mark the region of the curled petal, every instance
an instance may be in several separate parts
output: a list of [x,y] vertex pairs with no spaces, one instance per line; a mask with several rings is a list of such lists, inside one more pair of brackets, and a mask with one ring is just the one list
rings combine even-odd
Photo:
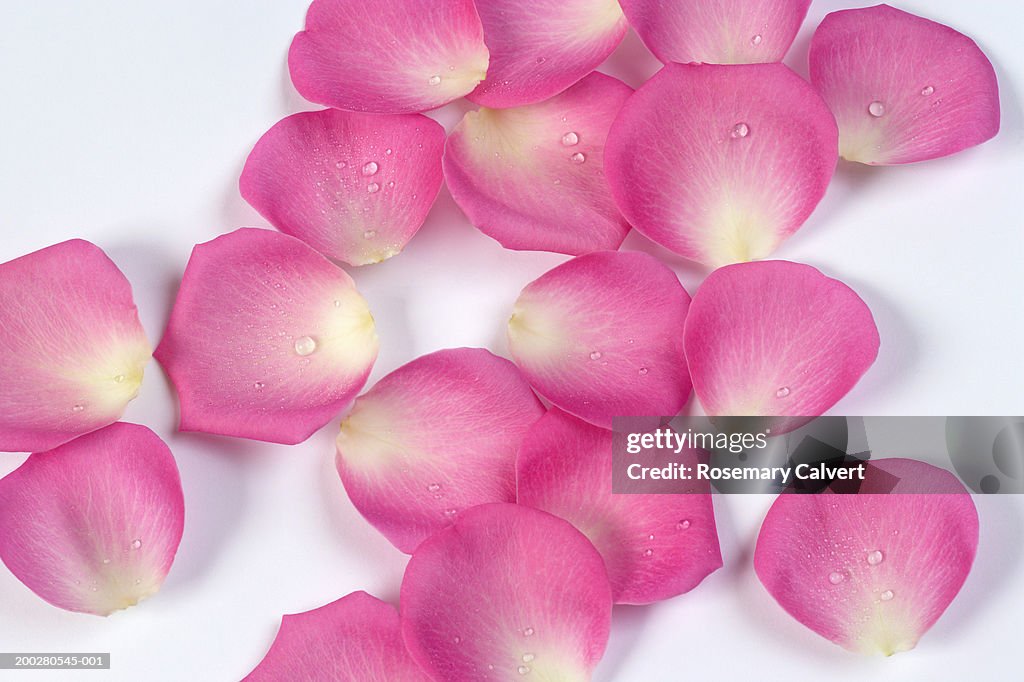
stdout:
[[688,399],[691,388],[682,343],[682,330],[690,300],[674,273],[653,257],[643,253],[603,251],[581,256],[557,267],[525,287],[515,305],[508,327],[508,340],[513,357],[536,390],[560,408],[598,426],[610,428],[614,416],[676,415]]
[[543,101],[565,90],[591,72],[613,52],[625,35],[628,25],[617,0],[475,0],[484,29],[484,39],[490,51],[490,63],[486,78],[467,98],[482,106],[494,108],[514,107]]
[[78,436],[114,423],[137,393],[152,351],[138,317],[129,283],[115,265],[97,246],[82,240],[71,240],[38,251],[0,265],[0,404],[0,451],[25,452],[49,450]]
[[733,416],[819,416],[850,391],[875,360],[880,343],[877,329],[868,306],[851,288],[809,266],[783,261],[768,261],[727,266],[712,273],[701,286],[692,303],[685,327],[685,348],[695,392],[707,414]]
[[291,444],[301,442],[339,413],[364,385],[379,349],[374,323],[366,303],[347,274],[299,240],[272,230],[240,229],[194,248],[165,334],[155,354],[176,385],[181,405],[181,429]]
[[284,616],[276,639],[261,663],[245,678],[244,682],[280,682],[286,680],[307,680],[377,682],[430,682],[430,678],[415,664],[402,642],[398,612],[394,607],[360,590],[312,611]]
[[793,42],[808,11],[810,0],[677,0],[671,3],[660,0],[619,0],[630,23],[650,50],[663,62],[737,64],[781,61]]
[[401,590],[402,635],[414,659],[437,680],[483,680],[497,682],[527,679],[585,682],[602,655],[609,635],[612,604],[607,574],[600,555],[583,535],[563,520],[537,510],[514,504],[486,504],[467,511],[453,525],[429,538],[414,553],[406,569]]
[[440,125],[420,114],[376,116],[332,110],[294,114],[278,123],[260,139],[247,161],[240,180],[241,195],[278,229],[302,240],[325,255],[355,265],[378,263],[400,252],[421,227],[439,191],[442,180],[441,160],[446,135]]
[[946,26],[885,5],[835,12],[826,16],[813,37],[809,55],[811,80],[830,106],[839,124],[841,156],[849,160],[872,165],[904,164],[945,156],[984,142],[997,134],[1000,123],[998,86],[993,66],[972,39]]
[[[613,460],[613,434],[553,408],[531,430],[523,444],[517,462],[518,502],[566,519],[589,538],[602,555],[609,574],[614,600],[618,603],[642,604],[666,599],[689,591],[722,565],[722,561],[708,482],[700,484],[705,494],[690,492],[683,494],[612,494]],[[687,464],[694,470],[699,458],[697,451],[687,450],[665,460]]]
[[515,458],[520,444],[530,426],[545,412],[516,366],[482,349],[463,348],[440,351],[418,358],[389,374],[356,401],[337,438],[337,467],[348,494],[359,511],[399,549],[410,554],[425,538],[451,524],[462,510],[487,502],[515,502]]
[[788,613],[813,631],[854,652],[891,654],[912,649],[957,595],[969,572],[977,549],[979,526],[977,512],[969,494],[952,475],[922,462],[895,459],[871,461],[882,470],[894,464],[903,476],[919,475],[932,480],[945,478],[940,489],[958,491],[927,494],[780,495],[762,524],[754,556],[755,571],[764,586]]
[[183,533],[184,510],[183,497],[177,466],[167,446],[149,429],[133,424],[115,423],[46,452],[31,455],[23,465],[0,481],[0,558],[18,579],[44,600],[62,609],[105,616],[134,605],[158,591],[170,569]]
[[764,258],[805,222],[823,196],[837,164],[838,135],[835,120],[822,99],[810,85],[782,64],[721,65],[691,65],[668,64],[626,102],[608,135],[604,166],[616,203],[629,222],[647,237],[686,257],[712,266]]
[[483,40],[483,28],[472,0],[313,0],[307,15],[305,30],[295,36],[288,58],[292,81],[301,95],[310,101],[344,110],[374,113],[416,113],[440,107],[471,92],[484,77],[488,69],[488,51]]
[[541,103],[508,110],[486,109],[467,113],[449,138],[444,159],[445,175],[452,195],[474,225],[509,249],[542,250],[578,255],[590,251],[619,248],[629,229],[612,200],[603,169],[604,142],[611,123],[632,90],[619,80],[595,72],[561,94]]

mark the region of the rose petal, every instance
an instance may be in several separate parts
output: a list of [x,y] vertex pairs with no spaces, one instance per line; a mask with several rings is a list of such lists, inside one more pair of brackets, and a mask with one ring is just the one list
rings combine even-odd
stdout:
[[707,414],[734,416],[819,416],[849,392],[876,359],[880,338],[869,308],[851,288],[809,266],[783,261],[767,261],[726,266],[712,273],[701,286],[692,303],[685,327],[685,348],[695,392]]
[[0,265],[0,404],[0,451],[28,452],[49,450],[78,436],[118,421],[128,403],[136,396],[152,351],[139,320],[129,284],[113,262],[96,245],[76,239],[49,247]]
[[483,40],[483,28],[472,0],[375,0],[369,3],[358,0],[313,0],[306,18],[306,29],[295,36],[288,58],[292,81],[301,95],[310,101],[340,109],[376,113],[415,113],[437,108],[471,92],[484,77],[488,68],[488,52]]
[[342,411],[364,385],[377,354],[378,344],[374,324],[366,303],[347,274],[299,240],[276,231],[243,228],[196,247],[186,269],[166,333],[155,354],[175,383],[181,404],[181,429],[293,444],[304,440]]
[[398,612],[394,607],[360,590],[312,611],[284,616],[276,639],[261,663],[245,678],[245,682],[280,682],[286,680],[328,680],[370,682],[430,682],[430,678],[415,664],[402,642]]
[[948,27],[885,5],[841,11],[828,14],[814,34],[809,55],[811,81],[827,101],[840,125],[840,155],[849,160],[877,166],[910,163],[949,155],[988,140],[998,132],[1000,121],[998,86],[992,65],[973,40]]
[[[976,552],[979,529],[977,512],[969,493],[946,471],[947,485],[957,487],[959,494],[780,495],[762,525],[754,557],[756,574],[769,592],[789,614],[817,633],[854,652],[890,654],[910,650],[939,617],[959,591],[968,574]],[[935,467],[924,463],[895,460],[871,460],[874,465],[884,468],[890,463],[898,464],[905,475],[914,469],[923,476],[936,477]]]
[[31,455],[22,466],[0,481],[0,558],[18,579],[44,600],[63,609],[105,616],[134,605],[158,591],[170,569],[183,533],[184,503],[177,466],[167,446],[147,427],[117,422],[49,451]]
[[444,161],[445,175],[452,195],[474,225],[508,249],[541,250],[577,255],[591,251],[618,248],[630,229],[613,202],[603,171],[603,148],[609,126],[632,90],[619,80],[595,72],[561,94],[542,103],[506,110],[483,109],[467,114],[448,139]]
[[463,348],[440,351],[418,358],[389,374],[364,395],[358,398],[337,439],[337,468],[350,498],[359,511],[399,549],[410,554],[425,538],[451,524],[461,511],[486,502],[515,502],[515,460],[519,445],[530,427],[545,411],[515,365],[482,349]]
[[260,139],[247,161],[240,180],[241,195],[278,229],[302,240],[325,255],[355,266],[380,262],[400,252],[421,227],[439,191],[442,181],[441,159],[445,140],[444,128],[422,115],[377,116],[325,110],[291,115],[277,124]]
[[591,72],[613,52],[625,35],[628,25],[617,0],[475,0],[484,29],[484,39],[490,51],[490,63],[486,78],[467,98],[482,106],[493,108],[515,107],[543,101],[565,90]]
[[737,64],[781,61],[793,42],[809,8],[810,0],[679,0],[675,2],[660,0],[620,0],[624,13],[647,47],[663,62]]
[[581,256],[560,265],[526,286],[517,301],[507,330],[511,354],[535,389],[558,407],[601,427],[610,428],[613,416],[676,415],[688,399],[691,388],[683,350],[681,332],[690,300],[674,273],[653,257],[643,253],[603,251]]
[[612,604],[606,571],[600,556],[588,540],[567,522],[540,511],[513,504],[488,504],[468,510],[452,526],[427,539],[413,554],[406,570],[401,589],[402,634],[413,658],[437,680],[486,680],[494,682],[529,679],[573,682],[587,680],[603,653],[609,634]]
[[[613,432],[598,428],[553,408],[530,431],[521,448],[517,463],[518,503],[544,510],[569,521],[589,538],[604,558],[616,603],[645,604],[688,592],[722,564],[709,486],[706,481],[700,485],[708,494],[612,494]],[[687,450],[669,459],[694,467],[699,460],[696,451]]]
[[837,164],[837,130],[835,121],[821,97],[802,79],[781,63],[724,66],[669,64],[630,97],[612,126],[606,144],[605,169],[615,201],[628,221],[647,237],[686,257],[712,266],[764,258],[805,222],[823,196]]

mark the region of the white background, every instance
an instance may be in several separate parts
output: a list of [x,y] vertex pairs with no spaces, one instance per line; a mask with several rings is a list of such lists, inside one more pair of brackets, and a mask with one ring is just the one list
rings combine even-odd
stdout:
[[[302,27],[307,0],[56,1],[0,2],[0,262],[75,236],[103,246],[131,280],[150,340],[159,340],[191,246],[238,227],[267,225],[238,195],[236,181],[249,148],[267,128],[291,111],[314,108],[294,94],[284,60],[291,36]],[[1024,414],[1024,229],[1021,214],[1024,48],[1019,32],[1024,16],[1017,1],[907,0],[901,7],[954,26],[977,39],[996,66],[1002,91],[1003,130],[993,142],[950,158],[911,167],[875,169],[843,165],[820,208],[776,256],[813,264],[857,289],[875,313],[882,337],[880,359],[834,414]],[[169,442],[181,469],[187,504],[186,532],[175,564],[161,593],[143,605],[105,619],[64,612],[42,602],[0,566],[0,651],[112,651],[111,672],[0,673],[0,679],[233,680],[246,674],[269,648],[282,614],[312,609],[359,588],[395,602],[406,559],[359,517],[332,468],[335,422],[297,448],[175,432],[175,403],[167,381],[155,362],[125,419],[147,424]],[[785,615],[762,589],[751,570],[751,550],[769,499],[750,496],[715,500],[726,566],[688,595],[651,607],[616,608],[613,637],[598,680],[755,679],[990,679],[1018,671],[1024,611],[1024,497],[979,498],[983,535],[976,565],[961,595],[915,651],[888,659],[859,658],[816,636]],[[418,355],[448,346],[485,346],[504,355],[504,322],[521,287],[565,257],[506,251],[468,225],[444,190],[430,218],[404,253],[383,264],[352,272],[374,312],[383,346],[371,382]],[[637,86],[659,66],[632,33],[602,69]],[[788,60],[802,74],[811,31],[826,12],[859,3],[817,0]],[[692,294],[705,272],[633,235],[624,247],[655,252],[674,267]],[[459,102],[436,114],[450,128],[469,106]],[[24,456],[0,453],[0,475],[18,466]]]

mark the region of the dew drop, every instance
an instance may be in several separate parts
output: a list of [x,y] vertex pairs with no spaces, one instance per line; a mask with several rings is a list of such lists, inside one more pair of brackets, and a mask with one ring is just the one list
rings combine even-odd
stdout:
[[336,300],[338,299],[334,300],[334,305],[336,308],[340,308],[342,307],[342,303],[341,300]]
[[596,361],[602,358],[603,354],[599,351],[592,351],[589,356],[592,361]]
[[84,405],[78,404],[77,404],[72,407],[72,412],[77,413],[81,413],[84,409]]
[[833,571],[828,577],[830,584],[837,585],[841,583],[846,579],[843,573],[837,571]]
[[142,581],[141,579],[136,579],[134,583],[136,586],[141,585]]
[[879,101],[874,101],[869,104],[868,110],[870,115],[876,118],[883,116],[885,113],[885,107],[883,103]]
[[363,166],[361,171],[363,175],[368,177],[376,174],[379,170],[379,166],[375,161],[370,161]]
[[648,537],[649,540],[654,540],[656,536],[654,534],[650,534]]
[[684,530],[688,529],[691,525],[691,521],[685,519],[681,521],[675,525],[678,530]]
[[570,157],[572,162],[576,164],[582,164],[586,162],[586,157],[582,152],[577,152]]
[[522,661],[525,663],[529,663],[533,661],[535,659],[535,655],[531,653],[524,653],[522,657]]
[[440,492],[442,486],[438,483],[432,483],[427,486],[427,490],[432,493]]
[[368,193],[377,193],[380,189],[380,185],[375,182],[368,184],[367,189]]
[[462,638],[458,636],[453,637],[453,641],[455,644],[459,644],[462,642]]
[[890,601],[894,598],[894,594],[892,590],[884,590],[880,595],[881,601]]
[[429,78],[428,83],[432,86],[436,86],[440,85],[442,79],[440,75],[435,74]]
[[521,675],[525,675],[529,673],[531,669],[527,666],[525,665],[521,665],[517,668],[517,672]]
[[315,340],[308,336],[304,336],[297,339],[294,344],[294,351],[300,356],[308,356],[315,352],[317,345]]
[[142,543],[141,539],[134,539],[131,544],[131,548],[137,550],[141,548],[142,544]]
[[644,376],[645,376],[649,373],[649,369],[645,367],[641,367],[638,371],[639,375]]
[[336,162],[335,167],[340,170],[341,169],[347,168],[347,164],[344,160],[340,160]]
[[646,558],[650,558],[653,554],[654,553],[652,549],[648,548],[643,551],[642,556]]
[[114,376],[114,381],[117,383],[123,383],[125,380],[125,375],[121,374]]
[[759,34],[752,36],[751,41],[752,45],[757,46],[761,44],[763,40],[763,36]]
[[262,390],[265,386],[266,385],[262,382],[255,382],[253,387],[257,390]]
[[933,94],[935,90],[933,86],[930,85],[923,88],[919,93],[923,96],[929,96]]
[[385,153],[388,157],[389,156],[393,154],[393,149],[389,148],[388,147],[385,151]]
[[776,398],[784,398],[789,396],[792,390],[788,387],[780,387],[776,392]]
[[363,238],[369,240],[369,239],[373,239],[376,235],[376,231],[374,230],[366,230],[363,234]]
[[532,627],[528,627],[523,631],[523,635],[529,637],[529,636],[533,636],[535,633],[535,629]]
[[749,126],[744,122],[739,122],[733,126],[730,135],[733,139],[741,139],[747,137],[750,132]]
[[449,508],[444,511],[444,515],[449,518],[453,518],[457,513],[457,510],[453,508]]
[[103,565],[108,565],[111,563],[111,559],[107,558],[106,558],[102,560]]
[[878,550],[875,550],[868,553],[866,557],[867,563],[872,566],[876,566],[883,562],[884,556],[882,551]]
[[563,145],[569,147],[577,145],[579,141],[579,136],[574,132],[569,131],[562,136],[561,141]]

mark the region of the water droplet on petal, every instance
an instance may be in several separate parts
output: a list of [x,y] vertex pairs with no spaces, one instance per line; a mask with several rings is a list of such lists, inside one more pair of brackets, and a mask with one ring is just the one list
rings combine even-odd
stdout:
[[576,132],[567,132],[562,136],[561,141],[564,146],[574,146],[579,143],[579,138]]
[[258,382],[258,381],[254,383],[254,388],[257,390],[262,390],[265,386],[266,385],[262,382]]
[[881,601],[891,601],[894,597],[894,592],[891,590],[884,590],[880,595]]
[[783,398],[788,397],[791,393],[791,389],[788,387],[780,387],[776,392],[776,398]]
[[884,104],[879,101],[874,101],[869,104],[868,110],[871,116],[878,118],[884,115],[886,110]]
[[517,669],[517,672],[521,675],[525,675],[529,673],[530,672],[530,668],[529,667],[524,665],[520,665]]
[[370,161],[363,166],[361,171],[363,175],[368,177],[378,173],[379,167],[377,163],[373,161]]
[[882,551],[878,550],[875,550],[868,553],[866,557],[867,563],[872,566],[876,566],[883,562],[884,556]]
[[648,548],[643,551],[642,555],[646,558],[650,558],[653,554],[654,553],[652,549]]
[[434,75],[429,78],[428,82],[431,86],[435,86],[440,85],[442,79],[440,75]]
[[427,490],[432,493],[435,493],[441,490],[441,485],[438,483],[431,483],[431,484],[427,486]]
[[81,413],[84,409],[84,405],[78,404],[77,404],[72,407],[72,412],[77,413]]
[[525,663],[529,663],[533,661],[535,659],[535,655],[531,653],[524,653],[522,657],[522,661]]
[[372,194],[377,193],[380,189],[380,185],[375,182],[371,183],[367,186],[367,191]]
[[117,383],[123,383],[126,379],[125,375],[121,374],[114,376],[114,381]]
[[142,544],[142,543],[141,539],[134,539],[131,544],[131,548],[137,550],[141,548]]
[[645,367],[641,367],[638,371],[639,375],[644,376],[645,376],[649,373],[649,369]]
[[376,235],[376,231],[374,230],[366,230],[363,234],[363,238],[369,240],[369,239],[373,239]]
[[456,644],[460,644],[462,640],[462,638],[458,636],[456,636],[453,638],[453,642]]
[[739,122],[734,125],[730,134],[732,138],[737,139],[744,138],[748,136],[750,131],[749,126],[744,122]]
[[111,559],[107,558],[106,558],[102,560],[103,565],[108,565],[111,563]]
[[582,152],[577,152],[570,157],[572,162],[576,164],[582,164],[586,162],[586,157]]
[[340,160],[336,162],[335,167],[340,170],[341,169],[347,168],[347,164],[344,160]]
[[342,303],[341,300],[336,300],[338,299],[334,300],[334,305],[336,308],[340,308],[342,307]]
[[601,352],[599,351],[592,351],[589,356],[591,360],[595,361],[599,360],[603,356]]
[[449,518],[453,518],[457,513],[457,510],[453,508],[449,508],[444,511],[444,515]]
[[929,85],[922,89],[920,94],[923,96],[929,96],[933,94],[935,90],[933,86]]
[[523,635],[529,637],[529,636],[533,636],[535,633],[535,629],[532,627],[528,627],[523,631]]
[[295,352],[300,356],[308,356],[315,352],[317,345],[315,340],[312,337],[304,336],[297,339],[294,344]]
[[752,45],[757,46],[761,44],[763,40],[763,36],[759,34],[752,36],[751,41]]
[[681,521],[675,525],[678,530],[684,530],[688,529],[691,525],[691,521],[685,519]]
[[389,148],[385,150],[385,154],[389,156],[393,154],[393,149]]
[[837,585],[841,583],[846,579],[843,573],[837,571],[833,571],[828,577],[830,584]]

